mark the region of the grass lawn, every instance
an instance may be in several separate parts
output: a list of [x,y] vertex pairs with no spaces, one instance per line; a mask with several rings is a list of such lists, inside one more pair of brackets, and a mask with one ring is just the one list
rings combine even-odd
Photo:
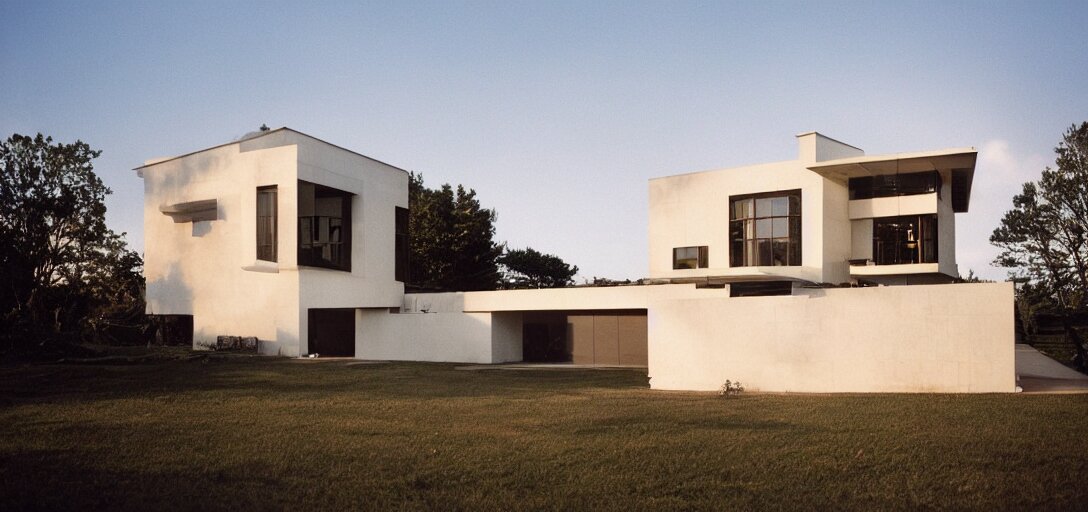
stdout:
[[459,371],[449,364],[348,365],[343,361],[295,361],[266,358],[236,358],[92,365],[55,364],[0,368],[0,510],[41,509],[550,509],[637,510],[652,509],[1083,509],[1088,507],[1088,395],[745,395],[727,400],[711,394],[650,391],[644,370]]

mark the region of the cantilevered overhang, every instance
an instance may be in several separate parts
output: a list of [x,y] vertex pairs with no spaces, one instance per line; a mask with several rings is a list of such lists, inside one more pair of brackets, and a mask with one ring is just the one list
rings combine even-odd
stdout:
[[160,206],[160,212],[172,218],[175,223],[209,221],[217,219],[217,199],[208,199],[206,200],[193,201]]
[[948,171],[952,181],[952,204],[954,212],[967,212],[969,203],[974,171],[978,152],[973,148],[953,148],[934,151],[856,157],[816,162],[807,168],[829,179],[845,181],[851,178],[932,171]]

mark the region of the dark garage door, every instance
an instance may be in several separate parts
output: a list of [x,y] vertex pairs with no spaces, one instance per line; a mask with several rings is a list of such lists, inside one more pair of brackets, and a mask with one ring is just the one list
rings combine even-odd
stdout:
[[614,366],[647,366],[647,318],[646,313],[602,312],[591,314],[572,314],[568,316],[568,337],[571,341],[572,349],[572,359],[575,364],[584,364]]
[[355,309],[308,309],[308,335],[309,353],[314,353],[325,356],[355,357]]

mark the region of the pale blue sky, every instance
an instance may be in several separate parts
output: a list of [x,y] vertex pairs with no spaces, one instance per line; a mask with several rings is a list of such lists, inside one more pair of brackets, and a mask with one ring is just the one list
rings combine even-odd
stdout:
[[988,265],[995,252],[986,241],[1020,184],[1053,162],[1052,149],[1068,125],[1088,119],[1088,2],[410,2],[32,2],[0,0],[0,134],[45,132],[64,142],[80,138],[103,152],[95,167],[112,190],[107,221],[142,249],[142,183],[130,169],[153,157],[179,154],[226,142],[264,124],[290,127],[424,175],[428,184],[461,183],[476,189],[483,204],[498,210],[498,240],[555,254],[582,268],[582,277],[638,278],[646,275],[647,178],[796,157],[794,134],[814,129],[874,154],[968,146],[980,149],[970,212],[957,218],[959,269],[1001,279],[1003,272]]

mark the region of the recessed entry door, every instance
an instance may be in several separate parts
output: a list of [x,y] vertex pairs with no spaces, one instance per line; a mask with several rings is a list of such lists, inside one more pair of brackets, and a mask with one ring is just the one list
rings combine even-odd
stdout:
[[335,309],[308,309],[308,335],[309,353],[321,356],[355,357],[355,310],[348,308],[339,308]]

